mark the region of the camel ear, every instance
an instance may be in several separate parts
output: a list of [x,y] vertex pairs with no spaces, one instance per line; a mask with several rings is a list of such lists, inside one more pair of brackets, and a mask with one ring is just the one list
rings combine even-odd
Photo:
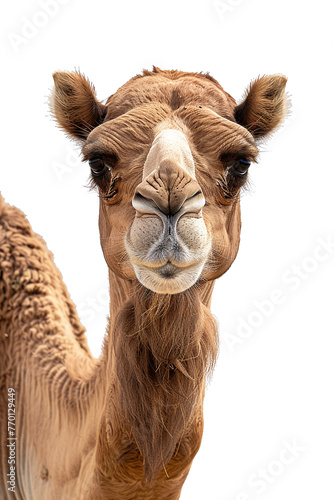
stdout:
[[285,90],[287,79],[284,75],[270,75],[261,77],[252,82],[246,92],[244,99],[235,109],[234,114],[237,122],[242,125],[250,131],[254,137],[259,138],[263,137],[272,132],[281,124],[285,117],[287,112],[287,100]]
[[107,107],[97,100],[94,87],[83,75],[78,72],[62,72],[60,71],[53,74],[54,86],[50,99],[50,108],[60,127],[67,132],[70,136],[81,140],[86,138],[91,130],[103,121]]

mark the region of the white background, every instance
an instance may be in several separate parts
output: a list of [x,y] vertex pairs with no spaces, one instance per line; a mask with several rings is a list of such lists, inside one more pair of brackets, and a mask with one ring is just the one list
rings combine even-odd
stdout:
[[[281,500],[333,498],[334,407],[333,402],[333,281],[334,251],[331,246],[318,252],[319,241],[334,240],[332,191],[333,187],[333,31],[328,1],[222,0],[219,10],[212,0],[130,0],[122,2],[63,0],[52,16],[43,14],[42,1],[21,0],[6,3],[1,16],[3,37],[1,122],[2,134],[0,188],[7,201],[20,207],[27,215],[34,229],[45,238],[88,330],[88,341],[95,356],[99,355],[107,314],[107,270],[99,245],[97,222],[98,204],[96,194],[87,191],[88,166],[80,163],[78,152],[56,127],[49,115],[47,104],[53,71],[80,69],[94,82],[99,99],[105,99],[132,76],[153,65],[166,69],[208,71],[239,101],[250,80],[262,74],[281,73],[286,74],[293,110],[284,125],[262,149],[260,165],[251,167],[252,188],[242,199],[243,226],[240,252],[231,269],[216,284],[212,309],[219,321],[221,337],[220,357],[205,399],[205,430],[203,442],[184,487],[181,499],[240,500],[258,499]],[[259,302],[271,300],[275,289],[280,291],[281,304],[267,305],[267,317],[259,311]],[[287,442],[298,446],[294,456],[284,451]],[[268,478],[256,483],[263,467]],[[28,21],[40,27],[28,30]]]

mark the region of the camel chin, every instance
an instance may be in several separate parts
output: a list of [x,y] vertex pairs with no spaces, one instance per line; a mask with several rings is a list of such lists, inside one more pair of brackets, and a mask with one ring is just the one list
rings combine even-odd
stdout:
[[138,281],[144,286],[155,293],[166,294],[176,294],[181,293],[193,286],[200,279],[203,268],[209,257],[211,250],[211,238],[201,215],[179,217],[177,213],[175,216],[163,217],[148,217],[136,216],[127,235],[125,244],[128,255]]
[[153,268],[146,266],[133,264],[134,271],[139,282],[146,288],[156,293],[163,294],[176,294],[181,293],[192,287],[199,279],[205,263],[204,260],[202,263],[184,268],[176,266],[168,262],[167,264],[157,268]]

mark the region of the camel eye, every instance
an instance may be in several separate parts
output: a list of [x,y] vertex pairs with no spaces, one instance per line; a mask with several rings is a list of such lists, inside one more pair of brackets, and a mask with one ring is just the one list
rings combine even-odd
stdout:
[[235,162],[231,168],[232,173],[236,176],[238,177],[242,177],[246,175],[251,164],[251,161],[245,158],[240,158]]
[[99,159],[89,160],[89,164],[91,169],[92,174],[95,176],[99,176],[106,172],[107,169],[108,171],[108,168],[102,160],[98,158]]

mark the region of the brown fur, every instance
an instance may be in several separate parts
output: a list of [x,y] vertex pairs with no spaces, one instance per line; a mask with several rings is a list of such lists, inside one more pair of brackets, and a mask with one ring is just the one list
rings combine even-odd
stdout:
[[282,75],[271,75],[259,78],[251,83],[247,91],[244,100],[235,109],[235,117],[238,123],[244,126],[256,137],[262,137],[272,132],[282,123],[287,111],[287,100],[285,92],[285,87],[288,79]]
[[[244,102],[238,105],[210,75],[154,69],[132,79],[102,104],[96,99],[94,87],[79,73],[56,72],[55,87],[51,100],[51,109],[60,126],[72,137],[83,141],[84,160],[101,157],[111,168],[102,180],[92,179],[100,197],[100,232],[102,248],[109,268],[110,294],[110,319],[100,360],[93,359],[88,349],[83,329],[51,255],[42,239],[32,231],[22,212],[6,204],[0,196],[0,272],[1,366],[0,377],[1,401],[0,426],[2,475],[0,485],[2,497],[10,499],[6,484],[6,410],[8,386],[16,388],[17,430],[20,440],[17,457],[17,499],[131,500],[177,500],[201,441],[203,426],[202,408],[206,376],[214,365],[218,346],[216,323],[209,310],[214,281],[228,269],[236,257],[240,235],[240,211],[239,196],[244,180],[232,176],[231,167],[240,156],[256,161],[257,152],[256,139],[266,135],[280,124],[284,115],[284,77],[265,77],[253,83]],[[156,134],[166,128],[175,128],[185,134],[195,162],[197,180],[206,199],[202,217],[212,240],[212,251],[197,283],[185,292],[174,295],[156,294],[146,289],[138,282],[124,246],[124,237],[135,219],[131,199],[142,178],[143,164]]]
[[96,99],[95,90],[94,86],[82,75],[78,71],[77,73],[63,72],[55,72],[53,75],[54,81],[57,86],[57,93],[53,94],[50,100],[50,105],[52,112],[60,127],[70,135],[78,139],[85,139],[90,131],[95,127],[102,122],[106,112],[106,107]]
[[[199,300],[198,295],[189,291],[180,296],[174,295],[159,296],[150,293],[143,297],[139,294],[125,306],[116,324],[115,333],[120,331],[127,332],[126,336],[116,335],[113,340],[115,348],[115,355],[118,362],[116,370],[120,386],[120,412],[134,434],[135,439],[143,455],[146,477],[150,480],[168,463],[183,435],[188,429],[193,417],[193,410],[198,404],[199,390],[205,380],[205,376],[215,361],[218,343],[215,322],[209,312]],[[187,322],[182,316],[187,310]],[[177,368],[178,364],[183,371]]]

